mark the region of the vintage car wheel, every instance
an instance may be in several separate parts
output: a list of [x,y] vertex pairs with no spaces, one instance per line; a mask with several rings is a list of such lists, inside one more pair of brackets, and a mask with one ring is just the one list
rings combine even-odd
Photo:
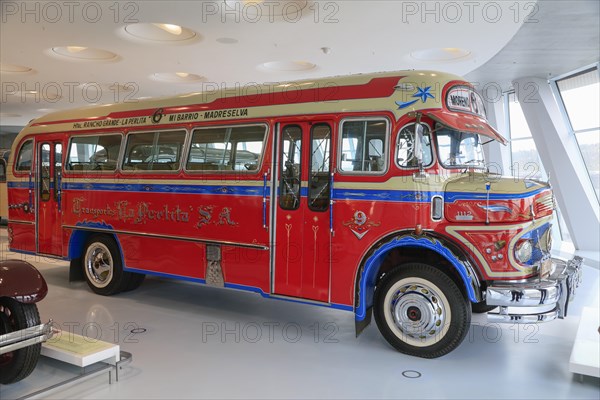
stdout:
[[131,273],[123,271],[121,255],[117,245],[113,239],[105,235],[95,235],[88,240],[82,260],[82,265],[86,280],[89,286],[95,293],[106,296],[116,294],[122,291],[126,290],[131,278]]
[[[0,355],[0,384],[9,384],[17,382],[29,376],[36,366],[41,350],[41,343],[26,347],[7,353]],[[0,298],[0,334],[4,334],[40,325],[40,318],[36,304],[26,304],[20,303],[11,298]]]
[[486,313],[498,307],[496,306],[491,306],[487,305],[485,301],[481,301],[483,302],[473,303],[471,305],[472,309],[472,313],[480,314],[482,313]]
[[383,277],[375,292],[374,312],[377,325],[385,339],[400,352],[411,355],[426,358],[437,358],[450,352],[460,344],[468,332],[471,318],[471,309],[470,304],[454,281],[441,270],[425,264],[412,263],[399,266]]

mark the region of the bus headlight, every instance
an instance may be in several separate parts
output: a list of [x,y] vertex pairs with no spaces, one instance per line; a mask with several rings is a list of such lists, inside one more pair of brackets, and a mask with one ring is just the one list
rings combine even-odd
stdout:
[[531,240],[525,239],[517,242],[514,252],[515,253],[515,257],[520,263],[525,264],[531,259],[533,250],[533,246]]

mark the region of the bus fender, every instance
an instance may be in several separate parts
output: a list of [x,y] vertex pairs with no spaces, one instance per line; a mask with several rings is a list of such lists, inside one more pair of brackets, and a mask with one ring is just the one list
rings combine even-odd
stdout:
[[91,236],[98,234],[107,234],[114,239],[121,253],[121,257],[123,257],[122,249],[119,241],[116,235],[108,230],[112,230],[112,227],[102,224],[92,223],[94,224],[77,225],[83,229],[73,229],[73,230],[70,236],[68,248],[68,260],[70,261],[69,274],[69,281],[72,282],[85,280],[83,269],[81,266],[81,258],[85,249],[85,246]]
[[397,248],[420,248],[432,251],[446,259],[455,269],[462,280],[468,298],[472,303],[481,301],[479,280],[472,266],[460,260],[440,239],[427,236],[404,235],[395,237],[389,241],[381,245],[362,263],[362,267],[359,271],[356,287],[355,314],[356,335],[358,336],[370,323],[373,305],[374,293],[381,265],[390,251]]

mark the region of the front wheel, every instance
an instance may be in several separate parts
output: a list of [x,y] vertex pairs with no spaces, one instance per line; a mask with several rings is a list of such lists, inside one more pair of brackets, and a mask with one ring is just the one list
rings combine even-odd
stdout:
[[89,286],[95,293],[106,296],[116,294],[127,289],[131,278],[131,274],[123,270],[121,255],[118,247],[115,241],[111,238],[105,235],[95,235],[90,238],[86,244],[84,256],[82,258],[82,264],[84,275]]
[[441,270],[425,264],[412,263],[399,266],[385,275],[375,291],[374,306],[375,319],[378,327],[385,339],[400,352],[411,355],[426,358],[436,358],[444,355],[455,349],[463,340],[469,329],[471,317],[471,306],[454,281]]
[[[41,343],[39,343],[0,355],[0,384],[9,384],[17,382],[25,378],[31,374],[37,364],[41,349]],[[0,298],[0,334],[5,334],[21,330],[40,325],[40,318],[36,304],[26,304],[20,303],[11,298]]]

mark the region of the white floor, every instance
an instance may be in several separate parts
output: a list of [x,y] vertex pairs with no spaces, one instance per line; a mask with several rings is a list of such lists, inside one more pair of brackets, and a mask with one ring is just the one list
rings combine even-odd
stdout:
[[[6,252],[6,234],[2,231],[3,248],[1,258],[24,258],[38,267],[49,284],[49,295],[38,305],[43,321],[51,318],[64,330],[120,344],[123,350],[133,353],[133,363],[123,369],[119,382],[109,385],[105,375],[52,394],[49,398],[95,399],[168,398],[346,398],[360,399],[387,398],[600,399],[600,380],[588,377],[581,381],[568,370],[569,357],[583,306],[599,307],[599,270],[588,267],[584,268],[584,281],[570,307],[567,319],[534,326],[487,324],[484,315],[474,316],[470,334],[456,351],[440,359],[426,360],[403,355],[394,351],[384,340],[373,323],[359,338],[355,338],[352,313],[261,298],[255,294],[210,288],[199,285],[162,279],[150,278],[136,291],[112,297],[95,296],[84,282],[69,283],[66,263],[35,257],[25,257]],[[0,399],[16,398],[68,376],[70,369],[44,358],[32,375],[20,383],[0,387]],[[402,373],[409,370],[420,373],[420,378],[405,378]],[[131,335],[132,328],[144,328],[147,332]]]

